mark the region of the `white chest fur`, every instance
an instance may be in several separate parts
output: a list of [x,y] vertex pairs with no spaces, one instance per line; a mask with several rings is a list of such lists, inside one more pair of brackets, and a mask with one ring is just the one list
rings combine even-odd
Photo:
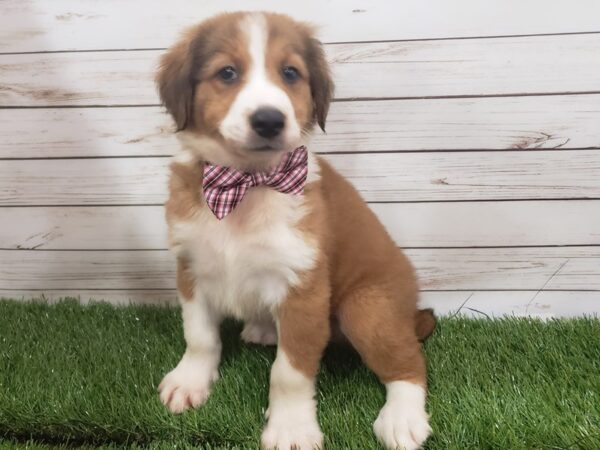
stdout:
[[206,207],[192,219],[172,224],[170,231],[171,246],[177,255],[186,257],[190,262],[190,269],[195,280],[195,295],[199,295],[221,313],[243,319],[259,318],[281,302],[287,294],[289,287],[299,282],[299,273],[314,267],[317,252],[315,244],[297,229],[297,224],[309,210],[302,196],[281,193],[269,188],[257,187],[250,190],[234,211],[220,221]]

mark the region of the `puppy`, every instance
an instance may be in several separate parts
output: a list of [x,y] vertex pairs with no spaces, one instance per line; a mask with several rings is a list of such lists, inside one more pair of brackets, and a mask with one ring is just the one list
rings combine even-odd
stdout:
[[322,447],[323,437],[316,416],[315,377],[334,322],[387,388],[387,399],[374,424],[375,434],[386,448],[417,449],[431,433],[426,412],[426,368],[419,340],[430,334],[435,324],[431,311],[417,311],[418,287],[412,266],[353,187],[324,161],[313,153],[308,141],[315,124],[324,129],[333,87],[323,50],[308,26],[276,13],[232,13],[220,15],[191,28],[161,59],[157,80],[161,99],[177,125],[182,149],[171,164],[170,194],[166,207],[170,246],[177,258],[177,282],[187,348],[178,366],[165,376],[159,388],[161,401],[175,414],[203,404],[217,378],[221,348],[218,324],[229,315],[245,322],[242,338],[250,343],[279,344],[271,373],[268,418],[261,440],[265,449],[312,449]]

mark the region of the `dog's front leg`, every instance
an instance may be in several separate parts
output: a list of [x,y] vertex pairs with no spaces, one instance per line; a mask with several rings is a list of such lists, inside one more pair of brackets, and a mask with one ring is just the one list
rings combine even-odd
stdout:
[[203,297],[202,292],[194,286],[191,278],[187,272],[185,260],[178,259],[178,296],[181,303],[186,350],[178,365],[165,376],[159,387],[161,401],[174,413],[180,413],[190,408],[199,406],[205,402],[208,397],[212,383],[217,380],[221,349],[219,330],[220,319]]
[[315,398],[315,379],[323,351],[328,341],[330,332],[329,313],[330,288],[326,273],[315,271],[311,280],[302,283],[304,287],[293,290],[279,308],[275,316],[278,333],[278,344],[277,355],[271,371],[271,379],[269,399],[268,422],[262,435],[262,446],[267,449],[288,450],[292,449],[303,450],[322,448],[323,438],[317,419],[317,404]]

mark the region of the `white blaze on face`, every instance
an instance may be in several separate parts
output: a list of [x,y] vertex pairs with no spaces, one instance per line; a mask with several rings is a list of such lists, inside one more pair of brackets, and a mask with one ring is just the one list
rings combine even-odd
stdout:
[[[245,83],[219,127],[220,134],[227,140],[241,147],[261,147],[268,143],[278,148],[287,149],[298,144],[301,136],[301,131],[297,122],[293,106],[287,94],[268,77],[266,65],[266,55],[268,39],[268,27],[265,15],[258,13],[245,15],[240,24],[241,30],[246,39],[251,60],[247,73],[242,75]],[[250,124],[250,117],[258,108],[268,107],[277,109],[285,115],[285,127],[280,135],[270,140],[266,140],[255,133]]]

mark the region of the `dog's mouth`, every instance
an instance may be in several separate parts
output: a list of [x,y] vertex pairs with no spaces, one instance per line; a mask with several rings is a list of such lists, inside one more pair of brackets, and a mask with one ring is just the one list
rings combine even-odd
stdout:
[[236,156],[245,159],[253,159],[257,158],[259,159],[270,158],[286,148],[283,142],[278,140],[268,141],[260,139],[262,140],[252,140],[244,142],[238,142],[230,140],[225,141],[225,146],[231,150]]
[[254,151],[261,152],[274,151],[278,150],[278,148],[272,145],[268,144],[264,145],[254,147],[250,147],[249,150]]

